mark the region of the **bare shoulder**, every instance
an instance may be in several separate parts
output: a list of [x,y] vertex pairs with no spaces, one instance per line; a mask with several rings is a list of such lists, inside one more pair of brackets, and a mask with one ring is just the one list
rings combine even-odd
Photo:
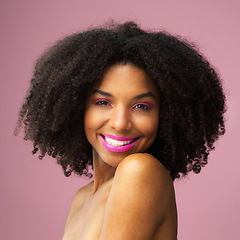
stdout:
[[72,202],[68,215],[65,226],[65,231],[67,227],[69,223],[69,222],[74,214],[75,214],[78,209],[80,209],[86,200],[87,196],[88,196],[90,191],[91,191],[93,185],[93,181],[91,182],[85,186],[79,189],[75,194],[73,198]]
[[[175,195],[174,191],[173,182],[168,172],[159,160],[158,160],[151,155],[146,153],[138,153],[127,156],[118,166],[113,184],[116,181],[119,187],[128,188],[132,187],[132,191],[135,192],[135,196],[145,194],[152,197],[160,211],[163,213],[166,206],[170,200],[175,200]],[[157,203],[162,203],[158,205]]]
[[83,203],[86,199],[86,198],[93,187],[93,183],[94,183],[93,181],[89,183],[83,187],[78,190],[75,194],[73,198],[73,203],[77,202],[79,204]]
[[156,158],[151,155],[147,153],[135,153],[128,156],[124,159],[123,160],[119,165],[119,166],[124,165],[130,163],[135,163],[133,162],[143,165],[147,165],[151,166],[154,165],[154,167],[162,168],[163,171],[163,169],[165,170],[164,166],[160,163],[160,161],[156,159]]
[[155,185],[155,182],[159,187],[159,183],[160,184],[166,187],[171,187],[173,184],[172,180],[168,172],[159,160],[158,160],[151,155],[147,153],[137,153],[130,155],[123,160],[119,165],[116,172],[116,177],[126,177],[126,175],[132,176],[135,180],[140,181],[143,183],[148,179],[150,181]]
[[[158,160],[149,154],[143,153],[138,153],[127,156],[118,166],[114,178],[108,200],[102,232],[100,239],[109,239],[114,236],[114,239],[155,239],[156,232],[161,231],[166,231],[169,225],[176,226],[176,213],[173,183],[168,172]],[[162,237],[156,239],[175,239],[168,237],[164,238]],[[176,232],[171,228],[170,232]],[[119,222],[121,222],[121,227],[119,226]]]

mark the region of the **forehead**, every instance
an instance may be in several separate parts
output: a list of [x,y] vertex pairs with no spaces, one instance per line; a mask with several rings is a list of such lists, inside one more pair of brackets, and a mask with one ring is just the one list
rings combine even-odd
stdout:
[[158,95],[158,89],[156,85],[147,75],[143,70],[137,67],[130,64],[119,64],[117,65],[111,66],[106,72],[104,75],[99,87],[100,90],[113,92],[118,91],[125,91],[121,93],[128,93],[133,92],[141,94],[141,93],[146,92],[150,92],[154,94],[154,95]]

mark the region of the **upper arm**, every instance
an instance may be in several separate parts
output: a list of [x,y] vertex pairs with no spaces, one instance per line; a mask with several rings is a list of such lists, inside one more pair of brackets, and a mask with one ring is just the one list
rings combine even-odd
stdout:
[[169,202],[173,201],[174,196],[172,182],[169,175],[160,162],[148,154],[134,154],[129,156],[120,163],[116,171],[114,179],[107,203],[100,240],[115,239],[126,239],[124,240],[133,239],[137,240],[144,239],[152,239],[156,231],[164,220]]
[[69,223],[73,216],[76,212],[82,205],[83,204],[86,197],[86,195],[88,192],[89,187],[92,183],[92,182],[90,183],[84,187],[78,190],[75,194],[73,198],[69,212],[67,218],[64,231],[65,232],[67,228]]
[[78,207],[78,202],[79,196],[81,193],[81,189],[77,191],[74,196],[71,204],[69,212],[67,218],[65,225],[64,232],[65,233],[70,221],[72,217],[76,211]]

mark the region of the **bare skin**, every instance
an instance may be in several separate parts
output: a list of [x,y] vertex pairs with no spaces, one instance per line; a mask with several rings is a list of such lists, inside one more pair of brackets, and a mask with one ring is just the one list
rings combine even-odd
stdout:
[[[84,128],[86,136],[93,149],[94,181],[78,191],[74,197],[65,228],[63,240],[160,240],[176,240],[177,230],[177,217],[173,184],[169,174],[160,162],[151,155],[144,153],[152,144],[156,137],[159,119],[160,97],[156,86],[142,70],[129,64],[112,66],[105,74],[99,88],[94,91],[87,104],[84,117]],[[126,150],[121,150],[120,144],[127,146],[133,142],[135,144]],[[134,140],[127,142],[120,137]],[[116,144],[115,139],[118,139]]]
[[107,180],[94,193],[94,182],[89,183],[88,185],[78,191],[74,197],[66,224],[63,240],[98,240],[119,239],[130,240],[134,239],[139,240],[177,240],[177,216],[174,192],[172,181],[168,173],[159,161],[148,154],[139,154],[131,155],[122,161],[117,168],[115,176]]

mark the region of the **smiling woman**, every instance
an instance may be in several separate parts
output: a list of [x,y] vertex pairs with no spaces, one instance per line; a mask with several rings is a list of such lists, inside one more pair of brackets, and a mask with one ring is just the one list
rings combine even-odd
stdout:
[[135,23],[127,22],[86,31],[68,36],[46,51],[36,63],[34,75],[24,103],[20,112],[16,133],[24,124],[25,140],[31,140],[34,146],[33,154],[40,150],[40,160],[47,154],[57,159],[58,163],[62,165],[65,175],[69,176],[72,172],[89,176],[88,168],[93,165],[94,180],[75,194],[66,223],[63,239],[68,240],[82,239],[87,240],[127,239],[144,240],[177,240],[177,214],[173,184],[173,180],[192,171],[198,173],[206,165],[210,150],[214,149],[214,143],[225,130],[223,116],[225,109],[225,99],[219,77],[213,68],[191,43],[164,32],[147,32],[140,29]]
[[115,167],[126,157],[130,154],[138,152],[144,152],[151,146],[155,139],[158,130],[159,114],[159,94],[158,89],[152,80],[148,78],[146,74],[140,69],[129,64],[118,64],[109,68],[105,74],[100,85],[89,98],[85,112],[84,123],[85,133],[89,142],[93,147],[93,151],[105,162],[110,166]]

